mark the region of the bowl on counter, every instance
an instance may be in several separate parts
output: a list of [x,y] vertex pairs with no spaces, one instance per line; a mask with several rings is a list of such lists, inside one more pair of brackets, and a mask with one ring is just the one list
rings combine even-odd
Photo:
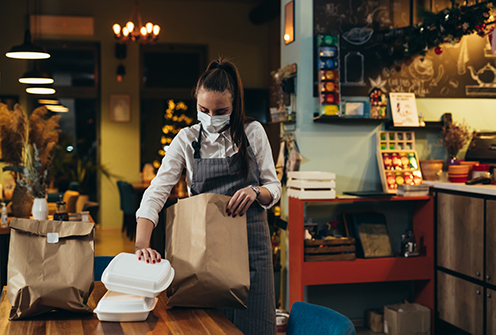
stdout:
[[450,165],[448,169],[448,178],[450,182],[454,182],[459,183],[465,182],[468,180],[469,176],[470,165]]

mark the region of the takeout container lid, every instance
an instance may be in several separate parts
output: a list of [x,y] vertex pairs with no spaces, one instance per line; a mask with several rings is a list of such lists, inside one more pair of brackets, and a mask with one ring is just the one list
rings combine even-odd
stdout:
[[135,254],[127,253],[121,253],[114,257],[102,274],[102,281],[108,291],[113,291],[146,297],[153,298],[157,296],[163,291],[167,289],[172,282],[175,273],[168,260],[163,259],[160,263],[150,264],[152,263],[146,263],[143,258],[140,262]]
[[149,312],[155,308],[158,298],[149,298],[141,296],[133,295],[112,291],[107,291],[105,295],[100,300],[94,311],[100,321],[123,322],[143,321],[147,319]]

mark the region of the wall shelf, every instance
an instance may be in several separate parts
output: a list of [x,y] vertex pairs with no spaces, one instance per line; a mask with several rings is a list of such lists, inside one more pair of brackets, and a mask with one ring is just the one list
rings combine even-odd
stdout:
[[386,130],[396,130],[415,131],[430,130],[441,131],[442,128],[444,124],[442,121],[425,121],[425,126],[423,127],[396,127],[394,126],[392,121],[388,121],[385,125]]
[[316,116],[313,118],[314,122],[321,123],[325,123],[348,124],[381,124],[390,120],[386,118],[379,119],[373,118],[362,118],[354,117],[356,118],[348,117],[332,116],[324,115]]

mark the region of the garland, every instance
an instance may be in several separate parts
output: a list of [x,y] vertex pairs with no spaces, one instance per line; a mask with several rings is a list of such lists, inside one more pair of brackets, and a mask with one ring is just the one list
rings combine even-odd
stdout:
[[491,0],[470,6],[459,6],[457,3],[453,9],[445,9],[436,14],[424,10],[422,14],[424,21],[416,25],[403,28],[404,44],[403,44],[405,56],[420,54],[423,55],[431,48],[435,48],[435,53],[439,55],[443,52],[440,44],[447,43],[455,44],[459,42],[463,36],[476,32],[479,36],[484,37],[494,29],[494,25],[492,28],[487,27],[494,24],[494,18],[491,14],[491,8],[496,4],[496,0]]

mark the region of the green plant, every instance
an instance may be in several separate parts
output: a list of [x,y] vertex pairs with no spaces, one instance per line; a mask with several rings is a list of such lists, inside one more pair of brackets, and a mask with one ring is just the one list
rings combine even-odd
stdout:
[[[118,177],[113,174],[103,165],[96,163],[95,148],[91,147],[87,153],[82,155],[76,150],[69,152],[65,149],[74,142],[69,137],[55,147],[50,171],[52,180],[58,180],[62,179],[68,182],[78,182],[78,191],[82,194],[87,194],[91,193],[93,186],[96,182],[98,172],[109,179],[112,177]],[[83,144],[82,141],[78,144]]]

